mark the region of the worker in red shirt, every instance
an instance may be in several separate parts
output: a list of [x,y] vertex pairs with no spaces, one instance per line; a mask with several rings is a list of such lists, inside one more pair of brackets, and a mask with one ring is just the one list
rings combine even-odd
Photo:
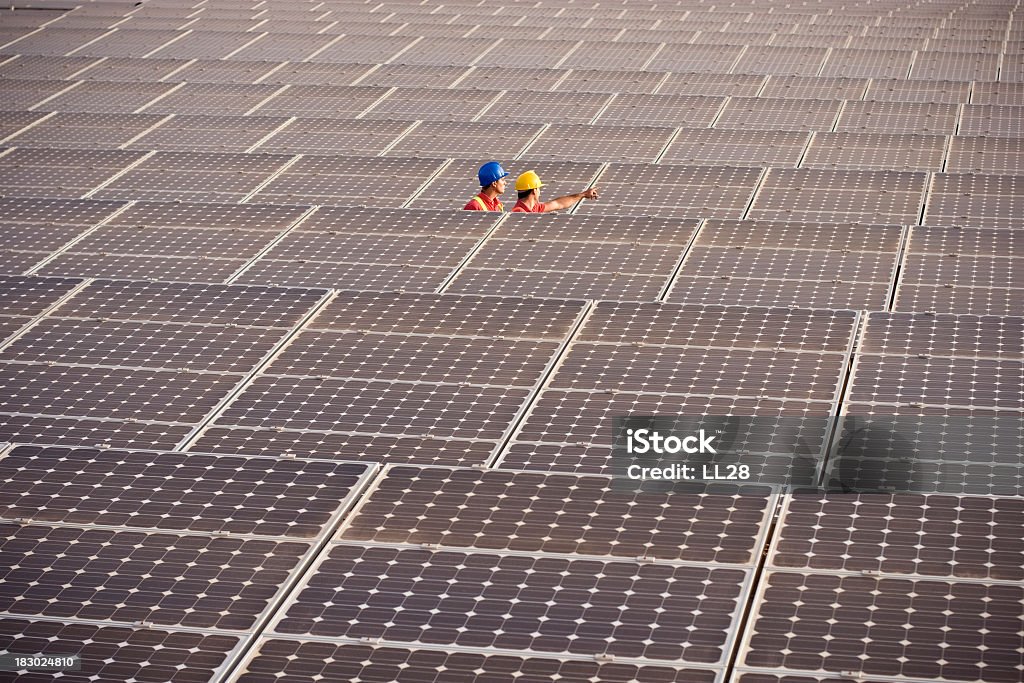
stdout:
[[518,200],[511,212],[543,213],[568,208],[572,206],[582,199],[598,199],[598,192],[596,187],[592,187],[581,192],[556,198],[546,202],[540,202],[540,189],[543,185],[537,173],[531,170],[523,173],[516,180],[515,188],[518,193]]
[[507,183],[504,179],[509,175],[498,162],[493,161],[485,164],[478,169],[478,178],[481,188],[480,193],[473,197],[462,209],[467,210],[495,211],[504,212],[504,206],[499,198],[506,188]]

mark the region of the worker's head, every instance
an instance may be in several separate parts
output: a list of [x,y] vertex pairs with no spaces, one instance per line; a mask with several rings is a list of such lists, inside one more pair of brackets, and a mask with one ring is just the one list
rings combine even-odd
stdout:
[[536,172],[529,170],[518,176],[515,185],[519,199],[525,199],[535,192],[539,197],[539,190],[543,185],[540,178]]
[[481,188],[487,188],[493,186],[497,190],[500,195],[505,189],[506,183],[503,179],[510,174],[503,169],[499,162],[494,161],[484,164],[478,171],[478,177]]

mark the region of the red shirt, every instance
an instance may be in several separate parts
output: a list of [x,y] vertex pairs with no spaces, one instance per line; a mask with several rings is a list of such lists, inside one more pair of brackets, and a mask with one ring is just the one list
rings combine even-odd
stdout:
[[517,201],[512,210],[512,212],[535,212],[540,213],[545,212],[546,206],[543,202],[536,202],[532,209],[522,201]]
[[498,197],[496,197],[492,200],[482,193],[480,193],[466,204],[463,208],[463,210],[484,210],[477,200],[479,198],[487,208],[488,211],[503,211],[504,209],[503,205]]

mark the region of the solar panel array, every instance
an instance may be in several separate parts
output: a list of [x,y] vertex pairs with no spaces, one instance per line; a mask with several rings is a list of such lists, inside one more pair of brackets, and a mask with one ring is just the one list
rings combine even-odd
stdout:
[[[583,681],[739,683],[1015,683],[1023,678],[1024,304],[1020,240],[1024,28],[1017,4],[998,0],[870,3],[569,2],[189,0],[75,2],[40,0],[0,12],[0,553],[0,653],[81,655],[80,669],[60,681]],[[758,422],[738,443],[753,481],[636,489],[618,481],[613,419],[625,416],[741,416]],[[476,168],[493,158],[513,174],[537,170],[549,199],[598,185],[601,197],[546,216],[458,211],[474,193]],[[20,669],[6,675],[27,683],[52,675]]]

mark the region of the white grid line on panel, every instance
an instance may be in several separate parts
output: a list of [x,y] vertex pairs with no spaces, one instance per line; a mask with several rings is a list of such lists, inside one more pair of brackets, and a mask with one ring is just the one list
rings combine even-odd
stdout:
[[655,86],[651,91],[651,94],[658,94],[662,87],[672,75],[672,72],[665,72],[661,79]]
[[383,157],[392,149],[414,131],[424,122],[421,121],[415,121],[401,133],[390,143],[381,150],[377,155],[379,157]]
[[761,169],[753,191],[747,204],[740,218],[743,220],[747,219],[749,213],[759,193],[763,186],[768,174],[771,169],[767,167]]
[[560,77],[549,87],[548,91],[552,92],[568,78],[570,77],[574,70],[569,68],[568,70],[564,71]]
[[520,150],[519,152],[512,157],[513,160],[517,160],[522,158],[533,144],[549,129],[552,124],[546,122],[535,135],[530,138]]
[[279,95],[292,87],[291,84],[285,84],[257,103],[250,109],[243,113],[243,116],[251,115],[264,105],[275,98]]
[[311,308],[264,356],[203,418],[196,422],[191,431],[183,437],[173,450],[178,451],[184,451],[191,447],[205,431],[251,383],[255,378],[297,338],[302,328],[324,307],[338,295],[336,290],[328,290]]
[[194,32],[190,29],[184,31],[179,35],[169,40],[152,50],[142,55],[142,58],[146,58],[151,56],[151,55],[159,50],[164,48],[177,41]]
[[105,188],[111,183],[129,172],[155,154],[156,150],[150,150],[142,156],[129,164],[124,168],[102,182],[94,188],[83,194],[80,199],[89,199],[97,192]]
[[[69,51],[63,55],[65,57],[74,55],[74,53],[118,31],[118,29],[112,29],[104,33]],[[180,38],[180,36],[176,36],[173,40]]]
[[390,64],[396,59],[411,48],[424,39],[424,36],[419,36],[407,45],[394,54],[388,59],[381,62],[385,65]]
[[246,195],[241,199],[237,203],[248,203],[249,200],[294,164],[305,155],[300,153],[285,162],[260,183]]
[[168,82],[167,79],[176,74],[186,69],[199,61],[198,59],[187,59],[183,64],[176,68],[171,71],[161,78],[155,82]]
[[96,61],[75,71],[64,78],[63,80],[73,80],[80,74],[107,61],[110,58],[105,56],[100,58]]
[[[566,54],[551,67],[553,69],[558,69],[576,50],[582,46],[584,41],[578,41]],[[592,20],[592,16],[588,21]]]
[[[886,306],[886,311],[894,311],[901,271],[909,250],[909,246],[911,230],[910,226],[903,226],[901,233],[897,254],[896,263],[891,276]],[[857,336],[858,342],[860,338],[860,332]]]
[[[596,184],[598,180],[610,166],[610,163],[604,162],[599,168],[589,182],[585,185],[585,189],[592,187]],[[584,199],[580,199],[564,213],[571,214],[575,214],[583,203]]]
[[502,98],[507,91],[505,89],[497,92],[493,98],[474,116],[470,118],[470,122],[478,122],[482,116],[483,116]]
[[659,164],[671,145],[678,137],[681,133],[683,129],[682,127],[677,127],[669,137],[662,148],[651,163],[654,164]]
[[[645,62],[639,67],[639,71],[645,72],[649,66],[656,58],[660,52],[664,50],[667,44],[663,42],[658,44],[655,50]],[[670,72],[667,72],[665,78],[662,82],[667,78]]]
[[4,138],[0,138],[0,144],[1,144],[35,127],[56,115],[58,112],[49,112],[37,120],[17,130]]
[[[722,115],[731,102],[733,96],[726,96],[723,100],[717,112],[708,123],[707,128],[714,128]],[[767,78],[764,84],[762,84],[762,90],[767,82]]]
[[144,104],[132,112],[133,114],[143,113],[146,109],[175,92],[186,85],[186,81],[182,81],[164,93],[155,97],[155,98]]
[[240,276],[278,244],[289,234],[315,212],[321,207],[318,206],[311,206],[296,219],[269,242],[256,254],[224,281],[225,284],[234,284]]
[[361,119],[375,107],[397,90],[397,87],[390,87],[387,91],[374,101],[357,115],[353,119]]
[[[26,275],[33,275],[46,265],[66,253],[76,244],[80,242],[107,224],[112,220],[134,206],[136,202],[133,200],[126,203],[95,224],[53,251],[53,252],[39,263],[27,271]],[[47,313],[55,307],[51,306]]]
[[84,81],[75,81],[61,90],[45,98],[33,105],[27,108],[27,111],[33,111],[38,107],[82,85]]
[[424,180],[421,184],[412,194],[408,200],[402,204],[400,208],[409,208],[411,205],[434,179],[438,177],[447,167],[453,163],[454,159],[446,159],[433,173]]
[[[303,62],[310,62],[314,57],[346,37],[344,34],[339,34],[316,50],[301,60]],[[326,28],[317,33],[322,33]]]
[[292,116],[264,136],[254,144],[244,151],[247,153],[251,153],[257,151],[257,148],[268,141],[276,134],[296,121],[298,117]]
[[469,251],[459,264],[456,265],[451,272],[434,291],[439,294],[445,293],[452,282],[472,260],[479,252],[501,224],[508,220],[509,212],[504,212],[492,225],[488,230]]
[[807,154],[817,135],[817,131],[812,131],[807,140],[799,157],[795,166],[797,168],[802,168]]
[[375,72],[381,68],[382,68],[383,64],[376,64],[363,74],[354,80],[348,85],[352,86],[357,85],[362,81]]
[[260,33],[259,35],[223,56],[222,60],[223,59],[229,59],[236,54],[247,48],[260,40],[265,37],[268,33]]
[[144,136],[161,126],[168,121],[174,118],[177,114],[168,114],[152,125],[132,137],[117,147],[117,149],[125,149],[132,144]]
[[666,298],[673,287],[677,279],[685,261],[692,249],[705,225],[707,222],[707,218],[701,218],[697,227],[681,254],[674,268],[670,274],[664,286],[655,301],[666,301]]

